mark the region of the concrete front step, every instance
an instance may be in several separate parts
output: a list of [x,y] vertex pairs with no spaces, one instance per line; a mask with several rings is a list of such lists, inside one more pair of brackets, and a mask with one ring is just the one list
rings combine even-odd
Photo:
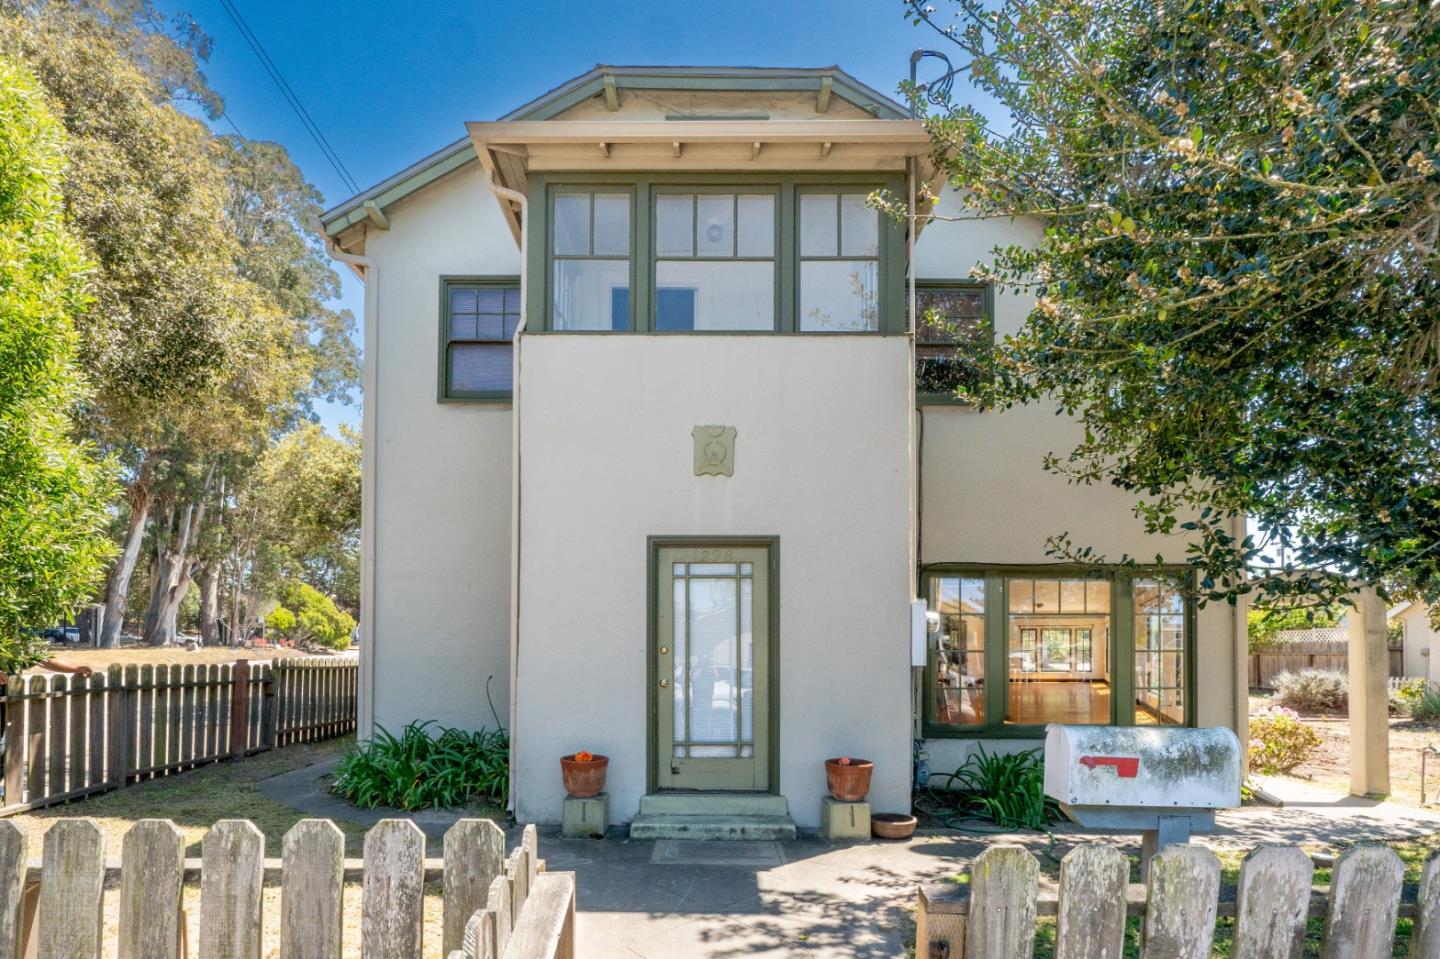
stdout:
[[729,815],[707,814],[696,815],[641,813],[635,817],[630,826],[630,838],[640,840],[787,840],[796,838],[796,826],[788,815]]
[[698,816],[743,816],[788,817],[788,803],[784,796],[762,794],[695,792],[659,793],[642,796],[638,812],[643,815]]

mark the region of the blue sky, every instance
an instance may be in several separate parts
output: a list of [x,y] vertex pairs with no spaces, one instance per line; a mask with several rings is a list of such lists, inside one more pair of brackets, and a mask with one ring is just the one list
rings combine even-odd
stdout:
[[[944,43],[933,32],[909,25],[900,0],[833,0],[827,3],[725,2],[660,3],[616,0],[606,3],[523,5],[492,3],[455,4],[424,0],[408,3],[235,0],[237,7],[362,189],[463,135],[464,120],[491,119],[599,63],[776,66],[840,66],[883,93],[892,94],[908,73],[908,55],[918,46],[934,48]],[[185,11],[195,17],[216,42],[205,73],[226,102],[228,117],[245,137],[282,142],[331,206],[350,194],[278,91],[217,0],[157,0],[167,15]],[[362,288],[343,268],[343,304],[361,317]],[[329,407],[320,412],[328,427],[344,421],[358,426],[359,408]],[[216,131],[233,132],[223,119]]]

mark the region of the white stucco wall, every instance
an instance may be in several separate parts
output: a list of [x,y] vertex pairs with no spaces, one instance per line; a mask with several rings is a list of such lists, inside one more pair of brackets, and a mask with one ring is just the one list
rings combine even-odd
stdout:
[[445,275],[519,275],[519,253],[476,162],[386,210],[391,229],[369,231],[365,251],[379,266],[378,336],[365,362],[373,365],[374,436],[368,436],[375,487],[375,514],[373,518],[374,588],[362,605],[362,618],[371,619],[373,636],[361,654],[372,657],[374,722],[394,731],[415,718],[468,728],[495,725],[485,701],[485,682],[493,674],[491,691],[503,721],[507,707],[509,672],[509,543],[511,418],[509,407],[437,402],[440,276]]
[[1440,634],[1430,622],[1428,607],[1422,603],[1411,603],[1389,620],[1391,624],[1398,622],[1403,626],[1403,667],[1405,676],[1440,681]]
[[[563,801],[557,757],[583,747],[610,756],[608,783],[613,821],[631,820],[646,786],[647,536],[774,535],[779,536],[779,783],[798,825],[816,826],[825,789],[822,760],[840,754],[877,760],[871,796],[875,810],[908,809],[910,775],[908,632],[909,568],[906,438],[908,357],[903,337],[601,336],[550,334],[526,338],[521,411],[523,469],[521,634],[515,735],[517,814],[522,821],[556,821]],[[733,477],[693,476],[692,428],[705,423],[737,428]]]
[[[1067,453],[1080,439],[1079,426],[1044,403],[1001,412],[980,413],[960,406],[927,406],[921,413],[920,563],[1040,564],[1058,562],[1046,552],[1046,539],[1062,532],[1115,560],[1122,556],[1184,558],[1184,542],[1176,537],[1148,537],[1131,511],[1137,497],[1108,486],[1077,486],[1042,468],[1046,452]],[[938,211],[942,218],[929,224],[916,243],[916,266],[918,279],[966,279],[974,265],[991,260],[995,246],[1038,241],[1040,225],[1026,221],[943,219],[966,215],[956,193],[945,193]],[[1227,606],[1209,606],[1197,615],[1197,720],[1200,725],[1234,725],[1234,612]],[[1020,330],[1034,300],[1031,296],[998,289],[995,294],[995,322],[998,336]],[[961,762],[975,740],[930,740],[931,769],[948,772]],[[1039,740],[1004,744],[1003,749],[1026,748],[1041,744]]]

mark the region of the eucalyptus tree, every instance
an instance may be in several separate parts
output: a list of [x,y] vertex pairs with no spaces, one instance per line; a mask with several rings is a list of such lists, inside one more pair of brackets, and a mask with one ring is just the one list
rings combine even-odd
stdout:
[[[1078,446],[1051,454],[1049,468],[1079,483],[1109,483],[1136,495],[1135,512],[1152,532],[1187,534],[1190,563],[1205,599],[1230,599],[1256,589],[1265,597],[1334,600],[1353,576],[1440,601],[1440,258],[1440,5],[1414,0],[957,0],[950,4],[909,4],[909,13],[1009,117],[993,128],[977,110],[933,97],[942,106],[927,121],[951,182],[964,192],[967,217],[1037,217],[1046,227],[1038,247],[999,249],[977,275],[1038,298],[1021,333],[1000,342],[969,395],[984,407],[1053,401],[1084,425]],[[1051,550],[1078,560],[1140,562],[1138,557],[1103,557],[1057,530]],[[1237,533],[1239,516],[1248,517],[1254,534]]]
[[0,57],[0,670],[23,668],[44,657],[43,642],[32,633],[33,627],[52,624],[83,599],[99,579],[111,546],[104,534],[106,504],[112,492],[111,465],[95,460],[93,447],[74,441],[72,413],[85,394],[76,363],[77,339],[72,319],[84,307],[86,262],[80,246],[65,228],[62,183],[64,172],[63,132],[34,79],[14,64]]

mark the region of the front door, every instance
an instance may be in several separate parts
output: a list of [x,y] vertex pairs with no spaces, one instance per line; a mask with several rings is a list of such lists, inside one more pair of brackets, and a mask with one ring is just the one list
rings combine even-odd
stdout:
[[656,658],[657,696],[657,786],[662,789],[768,791],[769,771],[771,556],[767,546],[739,547],[663,547],[658,550],[657,628],[652,653]]

